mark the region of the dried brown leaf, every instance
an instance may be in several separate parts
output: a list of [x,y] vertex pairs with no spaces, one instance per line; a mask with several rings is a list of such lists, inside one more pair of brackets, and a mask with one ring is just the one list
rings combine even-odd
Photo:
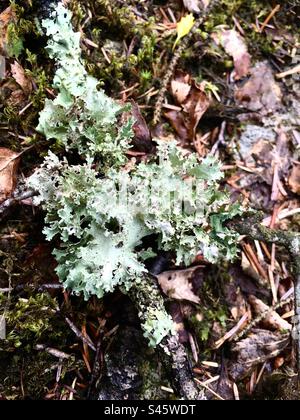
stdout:
[[176,110],[167,111],[164,115],[170,122],[172,126],[176,132],[180,140],[180,143],[183,145],[189,142],[189,135],[188,130],[186,126],[184,116],[182,112],[174,111]]
[[16,61],[11,65],[11,69],[12,75],[15,80],[22,89],[26,95],[30,94],[32,90],[32,84],[30,79],[26,74],[24,68]]
[[181,270],[170,271],[164,272],[157,276],[160,285],[165,294],[169,297],[173,299],[180,300],[186,300],[193,303],[197,304],[200,302],[200,298],[193,292],[193,285],[192,281],[196,271],[199,270],[199,267],[194,267],[189,269]]
[[189,339],[188,333],[185,327],[185,321],[184,323],[185,316],[182,310],[182,304],[174,301],[175,302],[171,302],[168,309],[174,323],[176,331],[177,332],[179,337],[179,341],[182,343],[186,343],[190,340]]
[[244,40],[240,34],[236,30],[232,29],[233,30],[224,30],[217,33],[213,34],[213,38],[217,44],[221,44],[224,49],[225,49],[226,53],[233,57],[235,70],[235,79],[238,80],[246,76],[249,72],[250,67],[251,63],[251,57],[248,51],[247,46]]
[[17,175],[18,168],[20,160],[19,155],[12,151],[6,148],[0,148],[0,203],[4,201],[7,197],[11,195],[15,187]]
[[281,106],[282,94],[280,87],[276,82],[271,68],[267,62],[259,62],[255,67],[251,68],[250,73],[251,75],[248,81],[242,86],[238,88],[235,93],[235,97],[237,104],[252,111],[258,112],[264,115],[276,110]]
[[191,90],[191,85],[187,82],[183,80],[177,79],[171,81],[171,91],[174,98],[177,102],[177,103],[181,105],[184,103],[188,96]]
[[194,86],[189,95],[186,101],[183,105],[183,108],[186,115],[187,121],[187,126],[189,133],[190,138],[192,141],[195,137],[197,127],[202,117],[208,109],[210,105],[210,99],[202,88]]
[[14,22],[16,17],[12,7],[9,7],[3,11],[0,15],[0,54],[4,56],[8,55],[7,54],[8,41],[8,28],[10,23]]
[[233,318],[233,319],[237,321],[245,315],[247,311],[246,302],[242,292],[241,291],[240,287],[236,284],[236,282],[231,280],[231,281],[226,282],[223,287],[224,289],[224,297]]
[[190,143],[195,140],[197,127],[202,117],[209,107],[210,105],[210,98],[206,92],[204,84],[197,85],[187,74],[179,73],[171,83],[171,92],[177,104],[182,107],[182,111],[171,111],[166,113],[165,115],[169,120],[179,136],[182,143]]

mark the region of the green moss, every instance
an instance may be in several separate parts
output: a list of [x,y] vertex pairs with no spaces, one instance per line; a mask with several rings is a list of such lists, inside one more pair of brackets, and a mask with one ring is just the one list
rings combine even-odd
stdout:
[[169,384],[162,381],[163,377],[167,376],[161,366],[161,369],[158,368],[158,361],[154,354],[149,354],[148,357],[143,360],[139,367],[139,371],[141,375],[143,383],[141,392],[140,393],[140,399],[149,400],[159,400],[166,399],[166,392],[161,389],[161,385],[169,386]]
[[192,325],[195,330],[198,340],[203,343],[208,341],[210,337],[212,326],[214,322],[219,322],[222,327],[225,327],[227,318],[228,318],[226,309],[222,307],[218,307],[216,308],[204,308],[202,314],[203,318],[201,319],[196,315],[192,316],[189,321]]
[[[152,73],[148,80],[145,80],[143,71],[147,71],[151,73],[152,67],[159,59],[160,51],[157,47],[157,32],[155,28],[155,19],[152,15],[140,20],[133,11],[132,6],[135,6],[139,2],[133,1],[126,2],[126,6],[122,1],[111,2],[106,0],[91,0],[83,6],[76,0],[71,1],[71,8],[73,12],[73,22],[76,29],[86,18],[88,9],[91,11],[92,18],[84,28],[85,36],[98,46],[98,48],[89,48],[87,53],[85,54],[86,66],[90,74],[91,74],[104,83],[107,89],[113,92],[119,92],[121,87],[131,85],[138,82],[141,85],[137,89],[137,94],[145,92],[150,86],[149,82],[152,78]],[[124,51],[124,41],[130,50],[128,56]],[[103,51],[105,51],[107,56],[104,56]]]
[[7,332],[6,339],[0,343],[0,350],[5,351],[10,351],[22,347],[22,351],[30,351],[38,340],[47,338],[47,342],[51,337],[57,339],[63,333],[55,329],[54,324],[56,316],[56,309],[57,305],[56,301],[46,294],[38,294],[27,299],[19,299],[15,302],[10,302],[7,297],[2,294],[0,296],[0,313],[4,314]]
[[23,37],[21,36],[20,35],[18,30],[16,24],[12,23],[8,25],[7,35],[8,39],[8,46],[7,51],[9,56],[18,58],[22,52],[24,46],[23,41]]
[[[55,386],[55,373],[57,370],[57,359],[45,352],[34,352],[25,355],[17,354],[12,357],[8,357],[0,353],[0,393],[4,398],[9,400],[32,399],[44,399],[49,390]],[[62,369],[60,377],[63,382],[71,386],[74,376],[69,374],[83,367],[82,362],[75,361],[74,356],[62,362]],[[60,390],[63,394],[63,384]]]
[[201,291],[201,305],[196,308],[196,312],[188,319],[188,323],[190,324],[192,331],[195,331],[199,344],[207,349],[208,346],[211,339],[215,339],[212,329],[214,322],[218,323],[220,327],[226,329],[226,325],[229,317],[228,308],[224,302],[221,284],[228,281],[227,269],[221,270],[211,268],[205,275],[205,282]]

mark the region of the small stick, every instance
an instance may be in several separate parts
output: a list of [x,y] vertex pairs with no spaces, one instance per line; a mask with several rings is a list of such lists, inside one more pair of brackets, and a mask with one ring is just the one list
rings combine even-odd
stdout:
[[79,339],[80,339],[86,344],[94,351],[96,352],[96,349],[92,341],[89,337],[88,335],[84,336],[81,332],[74,324],[70,319],[66,317],[65,320],[71,329]]
[[296,66],[295,67],[288,70],[284,72],[280,73],[277,74],[276,77],[277,78],[279,79],[284,78],[286,77],[294,74],[300,72],[300,64]]
[[14,196],[14,195],[10,198],[6,199],[3,203],[0,204],[0,215],[1,215],[11,206],[16,203],[29,198],[33,197],[37,195],[37,193],[33,191],[25,191],[19,195]]
[[270,21],[279,10],[280,10],[281,6],[278,4],[271,12],[267,17],[263,23],[261,27],[259,32],[262,33]]

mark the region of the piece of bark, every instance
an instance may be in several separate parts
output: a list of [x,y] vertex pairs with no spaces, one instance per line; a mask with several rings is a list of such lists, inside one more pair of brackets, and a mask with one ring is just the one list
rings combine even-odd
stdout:
[[276,357],[287,347],[290,341],[290,335],[258,329],[252,332],[248,337],[234,344],[231,349],[233,360],[229,364],[228,369],[229,375],[233,381],[237,381],[241,380],[250,374],[258,365]]

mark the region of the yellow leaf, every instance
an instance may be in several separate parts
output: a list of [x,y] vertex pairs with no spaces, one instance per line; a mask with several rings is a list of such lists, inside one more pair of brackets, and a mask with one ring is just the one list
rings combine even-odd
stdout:
[[177,25],[177,38],[174,44],[173,49],[173,51],[181,39],[187,35],[191,30],[194,25],[195,21],[195,19],[192,13],[191,14],[184,16]]

